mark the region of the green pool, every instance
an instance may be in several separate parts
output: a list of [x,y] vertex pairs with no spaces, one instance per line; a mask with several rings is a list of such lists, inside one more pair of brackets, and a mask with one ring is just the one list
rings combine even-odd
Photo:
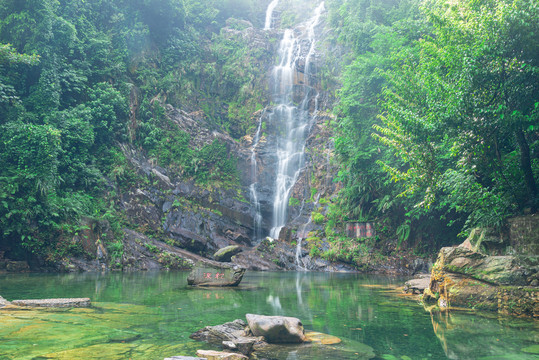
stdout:
[[304,353],[293,351],[276,354],[275,358],[286,360],[297,359],[361,359],[365,345],[372,347],[378,359],[539,359],[539,321],[502,317],[495,314],[454,312],[449,315],[428,313],[418,304],[395,291],[403,279],[352,274],[306,273],[266,273],[248,272],[239,288],[207,289],[193,289],[186,286],[187,272],[140,273],[79,274],[0,274],[0,294],[8,300],[38,298],[71,297],[91,297],[94,306],[90,309],[42,310],[0,310],[0,359],[156,359],[177,355],[194,356],[197,349],[216,349],[210,345],[189,340],[190,334],[207,325],[215,325],[243,317],[247,313],[294,316],[301,319],[307,329],[339,336],[343,341],[335,351],[313,351]]

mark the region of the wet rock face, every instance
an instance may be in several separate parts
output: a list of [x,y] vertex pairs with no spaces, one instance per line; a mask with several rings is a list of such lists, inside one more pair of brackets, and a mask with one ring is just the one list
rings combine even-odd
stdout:
[[[121,206],[132,223],[157,233],[162,233],[174,241],[175,245],[201,255],[210,256],[219,249],[231,245],[251,245],[251,238],[253,223],[253,214],[248,202],[245,198],[247,190],[240,188],[203,188],[190,181],[183,181],[165,169],[154,166],[142,153],[130,148],[124,147],[124,152],[139,175],[147,178],[152,185],[127,191],[121,195]],[[206,142],[210,143],[218,135],[200,130],[201,124],[190,129],[193,134],[202,133],[196,140],[201,146]],[[224,141],[230,140],[232,152],[238,155],[240,159],[244,157],[234,141],[225,137]],[[196,124],[196,120],[189,119]],[[177,110],[169,110],[173,113]]]
[[298,318],[277,316],[268,316],[252,314],[247,314],[246,317],[250,330],[254,336],[263,336],[268,343],[301,343],[307,340],[304,334],[303,324]]

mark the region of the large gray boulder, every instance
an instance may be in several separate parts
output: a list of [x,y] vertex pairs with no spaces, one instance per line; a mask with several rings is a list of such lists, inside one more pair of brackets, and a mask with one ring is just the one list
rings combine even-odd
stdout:
[[214,259],[217,261],[226,262],[230,262],[232,257],[242,251],[241,247],[237,245],[232,245],[219,249],[214,255]]
[[222,263],[211,261],[199,261],[188,276],[187,280],[189,285],[204,286],[237,286],[241,281],[246,270],[237,265]]
[[220,325],[212,326],[208,326],[190,335],[190,338],[199,341],[204,341],[215,344],[220,344],[224,341],[232,341],[245,336],[245,330],[247,323],[240,319],[238,319],[231,322],[228,322]]
[[190,338],[199,341],[205,341],[209,343],[220,345],[227,349],[235,352],[239,352],[245,355],[249,355],[252,351],[253,345],[262,341],[261,338],[247,336],[245,329],[246,329],[247,323],[240,319],[215,326],[208,326],[190,335]]
[[405,283],[404,288],[404,292],[414,294],[418,293],[421,294],[423,293],[425,289],[429,287],[430,281],[430,275],[426,274],[424,274],[417,278],[409,280]]
[[268,316],[253,314],[247,314],[246,317],[250,330],[254,336],[263,336],[268,343],[301,343],[307,340],[306,339],[302,323],[298,318],[278,316]]

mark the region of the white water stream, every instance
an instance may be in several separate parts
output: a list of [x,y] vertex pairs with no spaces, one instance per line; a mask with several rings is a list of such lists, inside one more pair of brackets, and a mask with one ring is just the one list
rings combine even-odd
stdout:
[[268,30],[272,29],[272,25],[273,13],[275,8],[278,4],[279,0],[272,0],[268,7],[266,11],[265,25],[264,30]]
[[280,62],[273,70],[272,75],[273,92],[272,100],[275,105],[273,111],[269,116],[269,121],[278,125],[280,133],[276,140],[277,167],[276,172],[273,205],[273,219],[270,237],[277,239],[282,228],[286,223],[288,203],[291,191],[297,180],[304,165],[306,139],[317,114],[318,108],[318,92],[309,85],[312,70],[310,65],[315,51],[315,28],[318,24],[324,8],[323,1],[316,9],[312,18],[303,26],[285,30],[278,53]]
[[262,125],[262,118],[261,116],[255,136],[253,140],[253,145],[251,151],[251,176],[252,182],[249,188],[250,190],[251,204],[253,204],[255,212],[254,221],[254,239],[258,241],[262,238],[262,219],[260,203],[258,198],[257,189],[258,182],[257,179],[257,175],[258,169],[256,157],[256,149],[260,140],[260,136]]

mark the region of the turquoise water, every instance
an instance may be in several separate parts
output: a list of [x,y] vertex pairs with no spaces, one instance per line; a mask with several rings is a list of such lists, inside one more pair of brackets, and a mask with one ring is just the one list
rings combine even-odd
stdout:
[[399,295],[396,287],[402,285],[403,279],[352,274],[302,273],[267,273],[247,272],[239,288],[223,288],[201,289],[187,287],[186,272],[161,272],[153,273],[66,274],[0,274],[0,294],[8,300],[36,298],[71,297],[91,297],[93,309],[24,310],[0,310],[0,359],[157,359],[177,355],[194,356],[197,349],[217,349],[213,346],[188,339],[190,334],[207,325],[215,325],[245,317],[246,313],[293,316],[301,319],[306,329],[334,335],[344,340],[335,350],[302,352],[288,350],[275,355],[275,359],[362,359],[363,344],[372,347],[377,359],[538,359],[539,321],[505,317],[487,313],[477,314],[454,312],[449,315],[426,312],[417,302]]

